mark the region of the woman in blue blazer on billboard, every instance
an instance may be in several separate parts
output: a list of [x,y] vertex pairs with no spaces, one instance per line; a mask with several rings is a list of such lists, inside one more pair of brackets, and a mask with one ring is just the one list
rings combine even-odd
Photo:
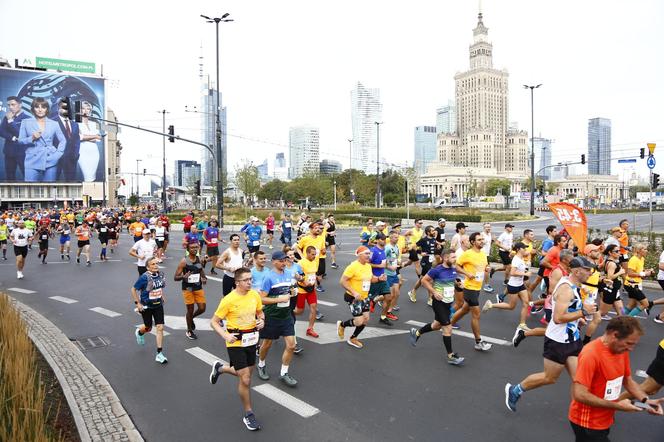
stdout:
[[[19,138],[19,143],[25,147],[25,182],[32,182],[55,181],[58,161],[63,155],[66,143],[66,139],[57,122],[47,118],[49,111],[49,104],[44,98],[38,97],[32,101],[31,108],[34,118],[25,119],[21,123]],[[59,148],[55,147],[53,143],[54,138],[58,138]]]

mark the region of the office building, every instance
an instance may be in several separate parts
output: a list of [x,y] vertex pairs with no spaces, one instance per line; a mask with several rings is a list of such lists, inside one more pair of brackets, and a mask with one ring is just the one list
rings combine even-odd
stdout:
[[[201,135],[201,142],[211,146],[216,156],[216,117],[215,112],[217,96],[218,92],[213,82],[211,82],[209,76],[201,76],[201,97],[200,104],[201,108],[196,111],[200,113]],[[204,186],[216,186],[216,166],[214,158],[208,149],[201,147],[201,161],[202,181]],[[227,116],[226,107],[221,106],[220,116],[221,131],[222,163],[223,173],[226,174],[228,169],[227,162],[227,143],[226,120]],[[219,97],[221,105],[221,93]]]
[[290,127],[289,138],[289,178],[294,179],[308,173],[319,173],[319,127],[305,126]]
[[534,137],[533,141],[535,149],[535,171],[542,170],[538,175],[546,180],[549,180],[551,175],[551,154],[552,154],[551,149],[552,140],[540,137]]
[[380,90],[376,88],[366,88],[362,83],[358,82],[356,86],[351,92],[351,117],[353,138],[351,160],[351,168],[364,171],[367,174],[375,174],[376,170],[377,152],[377,127],[376,122],[382,122],[382,105],[380,101]]
[[175,160],[174,179],[174,185],[182,187],[192,186],[195,181],[201,178],[201,166],[198,162],[189,160]]
[[436,114],[436,131],[438,134],[443,133],[452,133],[456,132],[457,124],[457,116],[456,107],[453,100],[448,100],[448,104],[437,109]]
[[258,173],[259,177],[261,180],[265,180],[269,178],[268,169],[268,161],[266,158],[262,163],[256,166]]
[[606,118],[593,118],[588,120],[588,173],[591,175],[611,175],[611,120]]
[[285,153],[281,152],[277,152],[275,158],[275,162],[274,167],[277,168],[282,168],[286,167]]
[[320,175],[334,175],[342,173],[342,165],[339,161],[324,159],[320,163]]
[[418,175],[423,175],[426,171],[427,167],[436,160],[437,148],[437,127],[431,126],[417,126],[414,130],[414,167]]

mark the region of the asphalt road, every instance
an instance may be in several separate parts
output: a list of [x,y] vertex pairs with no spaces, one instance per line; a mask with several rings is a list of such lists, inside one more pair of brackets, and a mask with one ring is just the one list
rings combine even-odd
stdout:
[[[275,343],[267,361],[272,380],[264,382],[253,376],[252,406],[264,430],[250,435],[241,422],[242,413],[235,378],[223,374],[216,386],[208,384],[209,358],[229,359],[222,341],[207,325],[220,299],[221,282],[210,280],[207,286],[208,311],[197,322],[198,341],[187,340],[181,327],[184,310],[178,283],[171,282],[166,291],[167,335],[164,350],[170,362],[162,367],[154,361],[154,338],[148,335],[145,347],[137,346],[133,332],[142,319],[134,313],[129,291],[138,274],[132,259],[127,253],[132,241],[123,233],[120,247],[107,263],[96,262],[89,268],[61,262],[56,250],[51,250],[48,265],[38,263],[35,247],[28,257],[24,280],[17,280],[12,261],[0,261],[0,287],[46,316],[72,339],[97,336],[108,338],[109,346],[86,350],[84,354],[109,380],[146,441],[207,441],[217,437],[234,440],[290,441],[294,440],[365,441],[381,440],[544,441],[573,440],[567,417],[570,381],[565,373],[557,384],[524,394],[515,414],[505,409],[503,387],[508,381],[513,383],[542,368],[542,338],[528,338],[515,350],[510,343],[519,312],[490,312],[481,317],[482,334],[506,345],[496,344],[488,354],[473,351],[473,339],[455,334],[454,349],[467,359],[462,367],[446,365],[441,336],[433,332],[421,338],[416,349],[409,345],[407,333],[411,323],[431,322],[433,316],[421,289],[417,304],[410,303],[405,292],[414,284],[414,267],[406,268],[398,321],[392,329],[378,324],[376,314],[361,337],[365,345],[360,351],[334,339],[335,321],[350,317],[337,281],[344,267],[352,261],[358,238],[358,230],[340,231],[339,270],[328,269],[326,292],[320,295],[325,319],[317,324],[321,343],[299,339],[305,350],[291,363],[291,374],[300,382],[294,390],[278,381],[282,343]],[[613,440],[661,441],[664,428],[664,419],[641,414],[618,415],[612,434]],[[664,335],[664,327],[643,319],[646,333],[631,357],[633,370],[645,370],[654,356],[659,341]],[[170,281],[182,252],[173,246],[163,270]],[[540,237],[547,221],[530,222]],[[616,225],[611,215],[599,215],[604,226]],[[461,321],[461,332],[470,332],[469,318]],[[113,318],[90,309],[101,307],[106,314],[118,313]],[[499,288],[502,274],[495,274],[493,284]],[[538,315],[528,319],[530,326],[537,326]],[[661,292],[648,291],[649,298],[661,297]],[[99,254],[99,243],[93,239],[93,252]],[[182,234],[174,234],[175,245]],[[298,335],[306,328],[299,326]]]

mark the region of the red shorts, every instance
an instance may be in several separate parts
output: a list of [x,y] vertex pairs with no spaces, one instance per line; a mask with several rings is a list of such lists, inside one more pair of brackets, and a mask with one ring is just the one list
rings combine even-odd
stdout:
[[315,288],[312,292],[298,293],[296,303],[296,309],[303,309],[305,305],[305,300],[308,305],[317,304],[317,296]]

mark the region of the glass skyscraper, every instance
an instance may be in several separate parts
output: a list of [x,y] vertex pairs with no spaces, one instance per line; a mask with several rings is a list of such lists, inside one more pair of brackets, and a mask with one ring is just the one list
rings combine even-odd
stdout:
[[424,174],[428,165],[437,160],[437,136],[436,132],[437,128],[433,126],[416,126],[414,132],[414,168],[420,176]]
[[588,120],[588,173],[592,175],[611,175],[611,120],[606,118],[593,118]]

